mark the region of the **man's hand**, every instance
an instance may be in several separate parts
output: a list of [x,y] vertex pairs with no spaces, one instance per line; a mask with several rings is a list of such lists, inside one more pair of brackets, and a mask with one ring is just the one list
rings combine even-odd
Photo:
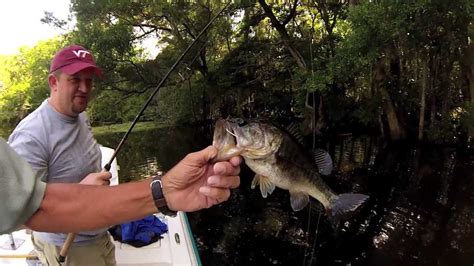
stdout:
[[110,172],[100,172],[98,173],[92,173],[86,176],[80,183],[80,184],[89,185],[108,185],[110,184],[110,180],[112,176]]
[[217,155],[217,148],[210,146],[202,150],[188,155],[163,176],[163,192],[169,208],[173,210],[188,211],[194,211],[210,207],[225,201],[230,197],[230,189],[237,188],[240,184],[240,176],[239,178],[241,157],[233,157],[227,161],[214,163],[210,163]]

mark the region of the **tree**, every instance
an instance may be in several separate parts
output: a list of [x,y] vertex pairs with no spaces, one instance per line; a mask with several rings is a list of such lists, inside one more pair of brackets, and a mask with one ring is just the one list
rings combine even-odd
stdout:
[[[98,87],[103,91],[115,91],[117,96],[115,104],[119,104],[128,110],[138,111],[137,102],[130,100],[130,97],[139,97],[144,94],[148,95],[180,54],[193,41],[201,30],[222,5],[218,3],[168,2],[143,2],[111,1],[104,2],[74,1],[72,6],[77,18],[77,29],[74,33],[73,40],[90,48],[99,55],[97,59],[99,64],[106,69],[107,77]],[[189,79],[198,73],[200,77],[206,78],[209,71],[209,61],[218,60],[220,56],[220,44],[228,39],[224,34],[230,34],[230,25],[225,16],[217,22],[197,43],[178,69],[172,75],[166,85],[180,87],[182,82],[189,83]],[[156,58],[148,58],[143,50],[138,47],[147,37],[159,41],[157,45],[161,52]],[[206,90],[202,90],[201,101],[203,109],[207,109],[208,101]],[[205,117],[209,110],[201,114]],[[156,100],[150,107],[157,104]]]
[[63,44],[64,40],[60,37],[46,41],[40,41],[33,48],[22,47],[19,54],[3,58],[0,67],[0,79],[3,85],[0,91],[0,120],[4,123],[14,126],[22,119],[41,104],[49,95],[48,77],[50,61],[54,54]]
[[[416,2],[412,3],[383,1],[292,1],[278,6],[269,1],[241,1],[230,6],[196,45],[169,79],[159,95],[146,110],[143,120],[164,120],[175,123],[201,123],[219,117],[235,116],[272,118],[279,121],[300,120],[318,130],[327,128],[330,136],[343,132],[378,128],[383,135],[392,139],[411,137],[429,141],[456,140],[459,130],[472,130],[473,94],[472,38],[473,4],[469,0]],[[77,0],[72,2],[71,9],[77,20],[77,25],[64,42],[82,44],[93,51],[99,64],[105,71],[105,79],[98,81],[89,113],[96,124],[131,121],[145,100],[187,45],[196,39],[197,34],[223,4],[216,2],[139,2],[115,1],[95,2]],[[41,79],[30,76],[41,76],[41,66],[29,69],[30,65],[47,64],[51,55],[38,49],[38,54],[31,52],[2,60],[5,67],[1,75],[4,79],[0,98],[3,109],[2,119],[14,122],[39,104],[47,91]],[[157,55],[152,57],[140,44],[149,37],[156,41]],[[64,23],[47,14],[44,20],[52,25],[64,27]]]

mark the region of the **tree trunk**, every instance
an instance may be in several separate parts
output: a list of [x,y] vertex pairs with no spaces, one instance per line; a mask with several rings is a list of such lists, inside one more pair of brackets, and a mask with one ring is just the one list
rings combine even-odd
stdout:
[[423,140],[424,126],[425,115],[426,105],[426,97],[427,85],[429,80],[428,67],[426,60],[422,60],[422,69],[421,82],[420,103],[419,119],[418,134],[418,140]]
[[[274,14],[272,8],[263,0],[257,0],[263,9],[265,14],[270,20],[272,27],[276,29],[279,34],[281,39],[284,46],[289,52],[294,59],[299,68],[306,72],[308,71],[305,61],[303,57],[297,49],[293,45],[293,41],[286,29],[286,24],[295,16],[296,12],[297,1],[294,2],[293,7],[290,13],[284,21],[282,22],[279,21]],[[302,124],[302,128],[303,134],[307,134],[311,133],[316,134],[316,111],[320,109],[316,109],[314,98],[314,93],[307,92],[306,96],[306,100],[304,112],[303,111],[304,120]],[[318,121],[323,118],[320,115]],[[313,104],[308,104],[311,102]]]
[[385,112],[387,115],[387,121],[389,129],[390,137],[392,140],[396,140],[405,138],[405,134],[403,129],[401,127],[398,119],[396,113],[394,105],[388,92],[384,86],[379,87],[382,98]]
[[460,62],[463,75],[467,83],[467,90],[464,91],[465,97],[466,100],[471,102],[474,101],[474,21],[472,21],[468,27],[468,32],[470,32],[469,36],[465,40],[465,42],[461,51],[461,58]]
[[438,75],[437,91],[436,95],[437,95],[441,104],[439,112],[443,117],[443,119],[450,119],[445,116],[449,116],[451,111],[450,101],[453,97],[450,94],[450,89],[449,89],[451,81],[450,78],[453,68],[453,62],[452,56],[443,50],[439,55],[437,62],[438,62]]
[[[474,34],[471,34],[470,39],[471,37],[470,43],[466,37],[466,42],[464,47],[461,52],[461,58],[460,62],[462,73],[466,83],[465,88],[463,92],[465,103],[473,105],[474,103]],[[472,138],[474,138],[474,126],[468,126],[468,135]]]
[[436,115],[438,112],[437,103],[437,99],[435,96],[435,92],[437,88],[438,72],[438,60],[436,55],[433,55],[429,57],[430,62],[429,66],[430,68],[429,83],[430,97],[429,101],[430,105],[430,116],[429,127],[432,131],[436,126],[437,122],[437,118]]
[[385,83],[387,79],[387,76],[384,67],[383,61],[379,60],[376,64],[373,74],[375,75],[373,79],[375,83],[376,88],[379,92],[382,99],[383,105],[383,109],[387,117],[387,122],[389,131],[390,139],[395,140],[401,139],[405,138],[405,132],[400,125],[393,102],[390,95],[385,87]]
[[318,112],[318,118],[315,124],[315,130],[317,134],[321,135],[322,133],[322,129],[326,127],[326,121],[324,113],[323,101],[323,97],[320,93],[319,95]]
[[378,117],[377,121],[378,121],[380,133],[381,136],[385,136],[385,130],[383,121],[382,116],[382,114],[379,114]]
[[467,59],[469,63],[469,72],[466,74],[468,74],[469,88],[469,93],[467,96],[468,101],[473,102],[474,100],[474,41],[470,43],[468,50]]
[[[263,9],[266,15],[270,20],[273,27],[276,29],[280,36],[284,46],[285,46],[295,60],[298,66],[303,70],[307,70],[306,64],[304,59],[297,49],[293,45],[293,41],[287,32],[286,27],[285,28],[287,22],[294,17],[295,13],[292,11],[287,18],[283,23],[278,20],[275,16],[270,6],[268,6],[265,0],[258,0]],[[296,3],[294,7],[296,7]]]
[[307,135],[314,132],[316,122],[315,119],[315,93],[313,92],[314,93],[307,92],[306,95],[305,103],[305,107],[303,113],[304,120],[303,120],[301,129],[303,135]]

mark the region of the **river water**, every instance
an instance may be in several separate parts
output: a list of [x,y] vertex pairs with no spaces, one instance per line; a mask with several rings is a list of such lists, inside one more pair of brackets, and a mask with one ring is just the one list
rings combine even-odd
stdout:
[[[463,147],[453,148],[428,145],[417,146],[400,143],[385,144],[374,138],[345,136],[333,140],[329,148],[336,168],[325,180],[332,189],[339,193],[358,192],[370,195],[370,200],[360,212],[335,230],[329,223],[317,202],[297,213],[291,210],[288,192],[277,188],[272,195],[264,199],[258,190],[249,189],[253,174],[246,166],[242,167],[241,186],[233,191],[230,200],[220,206],[188,214],[203,265],[474,265],[474,155]],[[192,128],[169,128],[132,133],[118,156],[120,182],[139,179],[160,170],[166,171],[189,152],[200,149],[210,144],[211,135]],[[98,142],[114,149],[124,133],[97,136]]]

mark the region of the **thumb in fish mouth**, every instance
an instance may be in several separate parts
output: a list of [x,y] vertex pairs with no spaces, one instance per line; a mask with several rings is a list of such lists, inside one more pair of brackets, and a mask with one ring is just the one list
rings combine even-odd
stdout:
[[219,162],[222,161],[226,161],[233,157],[241,155],[241,154],[243,151],[242,149],[234,145],[225,145],[221,148],[215,147],[218,148],[218,152],[216,156],[212,159],[211,158],[211,163]]

